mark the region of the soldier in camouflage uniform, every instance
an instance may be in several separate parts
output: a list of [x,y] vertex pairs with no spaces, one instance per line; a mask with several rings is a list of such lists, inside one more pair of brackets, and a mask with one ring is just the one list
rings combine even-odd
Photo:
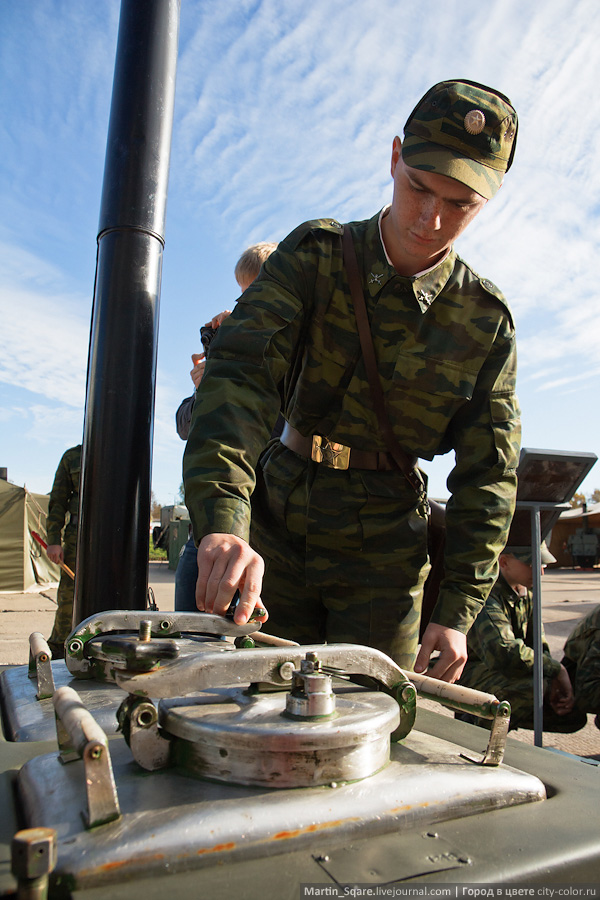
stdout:
[[600,606],[597,606],[594,610],[581,620],[569,636],[565,644],[563,663],[568,672],[574,687],[575,698],[578,708],[587,713],[595,714],[595,721],[596,727],[600,728]]
[[[69,449],[63,454],[56,472],[50,496],[47,520],[47,556],[53,563],[63,562],[74,572],[76,567],[77,529],[82,446],[80,444]],[[64,642],[72,629],[74,581],[63,569],[61,574],[57,596],[57,610],[53,627],[48,643],[54,658],[62,658],[64,654]]]
[[[270,610],[272,631],[299,641],[350,641],[376,646],[410,669],[415,661],[422,590],[429,566],[426,547],[427,507],[425,488],[417,493],[392,461],[373,411],[342,254],[342,227],[334,220],[316,220],[300,226],[284,240],[218,331],[197,398],[184,460],[186,498],[199,548],[198,608],[223,614],[239,585],[242,596],[234,620],[244,622],[261,599]],[[466,658],[466,633],[496,578],[498,552],[504,547],[514,507],[521,424],[515,392],[516,359],[513,319],[503,296],[493,284],[477,275],[453,250],[452,244],[497,190],[512,161],[518,118],[507,97],[471,82],[444,82],[429,90],[408,119],[403,142],[394,137],[391,166],[394,188],[392,204],[368,221],[350,222],[389,419],[399,444],[415,460],[454,450],[457,462],[448,483],[453,495],[447,507],[445,574],[436,608],[424,635],[416,668],[423,672],[433,649],[442,651],[430,674],[449,681],[457,679]],[[331,442],[345,446],[344,468],[334,468],[316,445]],[[263,452],[280,404],[286,423],[283,435]]]
[[[534,696],[533,687],[534,653],[532,581],[533,577],[531,548],[508,548],[499,556],[500,574],[485,604],[468,633],[468,659],[459,684],[496,695],[501,700],[508,700],[511,705],[511,728],[533,728],[533,712]],[[586,717],[574,708],[575,698],[567,670],[560,662],[552,657],[547,643],[542,632],[544,694],[543,729],[550,732],[573,732],[586,725]],[[541,558],[542,566],[556,560],[542,543]],[[475,719],[476,724],[489,728],[490,720]],[[459,718],[473,720],[468,715]]]

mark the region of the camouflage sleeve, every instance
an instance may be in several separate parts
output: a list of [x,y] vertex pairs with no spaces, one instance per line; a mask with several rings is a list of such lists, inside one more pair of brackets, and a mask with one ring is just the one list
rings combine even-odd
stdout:
[[[534,652],[523,640],[515,635],[510,621],[502,605],[493,596],[488,599],[469,632],[468,639],[469,654],[478,657],[489,670],[501,672],[506,677],[519,678],[533,674]],[[554,677],[560,669],[560,662],[552,658],[545,644],[543,656],[543,673],[545,677]]]
[[176,412],[176,429],[180,438],[185,441],[188,439],[191,422],[192,412],[194,404],[195,395],[185,398],[181,403]]
[[64,528],[69,505],[73,492],[73,483],[69,463],[68,450],[62,457],[58,466],[50,495],[46,525],[47,539],[48,545],[61,545],[61,533]]
[[184,455],[185,500],[190,514],[196,542],[208,533],[232,533],[248,541],[250,521],[250,497],[254,488],[256,464],[271,435],[281,404],[279,386],[288,371],[303,318],[303,305],[300,294],[304,279],[300,261],[282,244],[263,266],[262,274],[243,295],[232,314],[222,323],[212,344],[204,375],[196,395],[190,432]]
[[600,713],[600,605],[580,621],[568,638],[564,650],[568,668],[569,661],[576,664],[575,691],[578,704],[588,712]]
[[576,698],[580,706],[589,712],[600,714],[600,630],[590,645],[584,658],[577,669],[575,687]]
[[462,406],[451,422],[449,438],[456,455],[456,464],[447,481],[451,496],[446,509],[446,532],[445,575],[432,621],[466,633],[486,598],[497,577],[497,557],[505,545],[514,510],[516,490],[516,471],[520,448],[520,412],[515,392],[516,370],[516,352],[514,330],[507,315],[503,320],[491,351],[480,372],[471,400]]

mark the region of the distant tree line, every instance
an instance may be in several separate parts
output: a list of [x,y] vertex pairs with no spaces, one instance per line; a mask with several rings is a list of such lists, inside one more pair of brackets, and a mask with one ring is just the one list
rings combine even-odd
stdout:
[[157,500],[153,490],[151,493],[151,508],[150,517],[151,521],[160,521],[161,515],[162,506]]
[[600,503],[600,489],[595,489],[589,497],[582,493],[575,493],[570,502],[571,507],[574,508],[582,507],[585,503]]

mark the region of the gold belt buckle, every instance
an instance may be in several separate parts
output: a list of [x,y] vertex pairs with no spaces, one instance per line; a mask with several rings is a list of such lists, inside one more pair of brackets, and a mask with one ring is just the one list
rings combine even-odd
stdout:
[[318,435],[313,435],[312,442],[311,456],[312,460],[334,469],[345,470],[349,468],[350,456],[351,448],[337,442],[331,441],[329,438]]

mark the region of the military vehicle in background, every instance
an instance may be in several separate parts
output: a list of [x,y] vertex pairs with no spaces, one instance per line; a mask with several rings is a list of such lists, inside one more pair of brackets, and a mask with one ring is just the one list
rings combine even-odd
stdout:
[[591,568],[597,564],[599,559],[600,539],[598,535],[594,530],[587,528],[581,528],[567,538],[567,547],[573,561],[573,566],[579,566],[583,568]]
[[190,523],[189,513],[186,507],[182,505],[170,505],[161,507],[161,518],[160,525],[155,525],[152,530],[152,541],[155,548],[164,549],[167,553],[168,565],[171,570],[176,570],[182,548],[188,540]]
[[[455,896],[454,885],[568,884],[598,881],[600,842],[596,829],[598,772],[590,765],[508,739],[509,707],[491,696],[402,671],[379,651],[352,645],[301,646],[266,635],[255,623],[237,627],[230,618],[146,609],[151,446],[157,315],[179,11],[177,0],[123,0],[105,171],[87,393],[74,628],[67,641],[65,661],[53,661],[42,635],[32,634],[30,666],[7,668],[0,675],[2,734],[0,742],[0,895],[21,897],[128,898],[295,899],[302,895],[361,896],[355,885],[371,885],[374,896],[403,888]],[[489,719],[490,730],[480,729],[418,705],[418,697]]]

